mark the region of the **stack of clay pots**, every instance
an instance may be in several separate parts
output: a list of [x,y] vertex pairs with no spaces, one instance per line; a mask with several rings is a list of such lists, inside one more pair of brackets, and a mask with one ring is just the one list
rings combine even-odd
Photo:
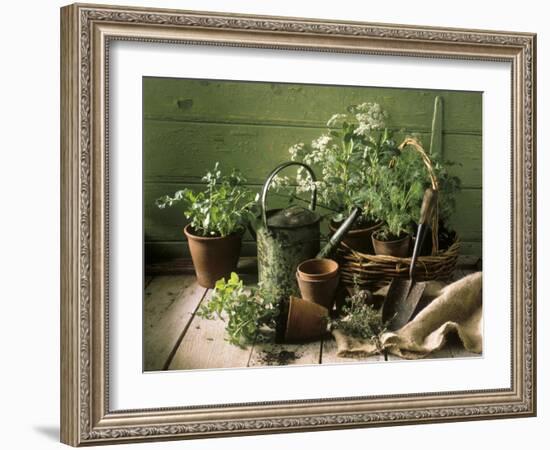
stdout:
[[291,296],[285,337],[287,341],[299,341],[316,339],[322,336],[326,331],[329,312],[332,308],[339,281],[338,264],[334,260],[323,258],[305,260],[298,266],[296,275],[302,299]]

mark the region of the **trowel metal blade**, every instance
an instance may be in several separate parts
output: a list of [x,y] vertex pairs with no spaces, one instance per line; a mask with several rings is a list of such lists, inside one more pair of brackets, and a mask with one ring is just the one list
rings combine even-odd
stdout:
[[401,297],[403,300],[396,302],[394,306],[395,310],[395,316],[391,321],[388,328],[392,331],[399,329],[408,323],[415,311],[426,287],[426,282],[418,282],[412,283],[410,279],[409,290],[405,298]]
[[382,317],[383,321],[390,321],[390,326],[396,318],[398,314],[398,310],[401,304],[406,300],[413,282],[411,279],[394,279],[390,284],[383,306]]

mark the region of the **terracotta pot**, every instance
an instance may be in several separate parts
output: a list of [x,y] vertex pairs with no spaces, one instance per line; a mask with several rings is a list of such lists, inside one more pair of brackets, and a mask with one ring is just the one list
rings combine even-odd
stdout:
[[308,260],[300,264],[298,267],[296,275],[301,295],[303,299],[321,305],[330,310],[333,306],[335,294],[337,290],[339,282],[338,264],[334,261],[329,259],[321,259],[317,260]]
[[325,258],[314,258],[301,262],[296,269],[299,277],[304,280],[317,281],[334,277],[337,274],[339,266],[337,262],[331,259]]
[[300,292],[303,299],[323,306],[328,309],[331,309],[333,305],[335,296],[339,282],[339,277],[338,274],[330,279],[324,280],[312,281],[302,280],[298,275],[297,278]]
[[236,233],[223,237],[204,237],[193,234],[189,224],[184,228],[184,232],[188,240],[190,251],[198,282],[202,286],[208,288],[213,288],[216,281],[224,277],[228,278],[232,272],[236,270],[241,248],[242,238],[242,234]]
[[[360,228],[349,230],[344,236],[342,240],[347,246],[359,252],[367,254],[373,254],[374,252],[372,240],[372,234],[380,228],[382,224],[382,222],[377,223]],[[338,228],[339,224],[332,221],[328,225],[332,235]]]
[[372,240],[375,252],[378,255],[386,255],[405,258],[410,256],[410,248],[411,238],[408,234],[401,238],[396,240],[390,241],[384,241],[378,240],[373,234]]
[[285,336],[285,341],[302,341],[318,339],[326,333],[328,320],[328,310],[322,306],[316,304],[306,300],[291,296],[290,298],[288,315]]

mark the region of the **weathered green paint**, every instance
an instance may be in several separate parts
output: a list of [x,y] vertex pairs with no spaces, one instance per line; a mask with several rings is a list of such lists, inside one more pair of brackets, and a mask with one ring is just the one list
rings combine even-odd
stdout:
[[405,126],[416,130],[430,132],[434,98],[438,95],[445,99],[445,119],[443,128],[445,132],[481,133],[482,115],[482,97],[480,93],[472,92],[342,86],[334,86],[276,83],[202,80],[155,78],[146,77],[143,81],[144,118],[151,119],[189,121],[212,123],[280,125],[294,127],[308,126],[323,127],[332,114],[345,111],[349,105],[369,101],[379,102],[389,114],[389,126],[400,128]]
[[434,103],[434,109],[432,122],[432,126],[429,151],[431,155],[441,156],[443,149],[443,100],[440,96],[436,96]]
[[[156,208],[153,201],[160,196],[187,187],[199,188],[200,177],[218,161],[223,169],[239,167],[247,177],[252,188],[258,191],[268,173],[277,165],[289,159],[288,148],[298,142],[307,142],[321,134],[329,117],[334,113],[344,111],[348,105],[368,101],[379,101],[390,115],[389,124],[395,131],[396,140],[402,139],[406,134],[419,133],[426,147],[441,148],[446,159],[458,163],[449,168],[451,173],[461,178],[464,189],[457,199],[457,211],[452,220],[463,242],[463,252],[481,255],[481,216],[482,94],[472,92],[304,85],[151,78],[143,78],[144,129],[144,226],[146,261],[170,258],[187,253],[182,230],[186,222],[181,210],[176,206],[163,210]],[[242,254],[255,255],[255,244],[248,233],[244,238]],[[273,197],[269,208],[285,206],[287,200]],[[440,130],[440,139],[430,133],[434,121]],[[441,109],[434,112],[436,97],[440,98]],[[321,233],[326,234],[326,223],[322,223]]]
[[477,256],[482,257],[483,246],[481,241],[462,241],[460,250],[462,254],[467,255],[473,255]]
[[[146,181],[199,181],[203,173],[219,160],[221,168],[233,168],[236,162],[251,183],[261,184],[272,169],[281,163],[289,159],[288,148],[298,142],[308,142],[320,135],[322,130],[318,129],[257,125],[237,125],[169,122],[145,120],[144,125],[144,173]],[[481,187],[481,135],[471,135],[451,134],[443,136],[444,158],[457,164],[450,167],[450,171],[460,177],[466,187]],[[430,141],[430,133],[423,133],[419,136],[428,149]],[[395,139],[400,142],[408,132],[395,132]],[[416,130],[410,129],[409,134]]]

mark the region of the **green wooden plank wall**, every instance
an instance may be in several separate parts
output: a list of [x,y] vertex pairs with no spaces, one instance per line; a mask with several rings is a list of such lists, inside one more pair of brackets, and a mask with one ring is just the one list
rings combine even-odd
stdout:
[[[332,113],[345,112],[347,105],[370,101],[378,101],[389,114],[388,126],[396,132],[396,139],[411,133],[419,133],[425,145],[429,147],[435,96],[441,97],[443,106],[442,125],[442,150],[445,158],[456,163],[450,170],[462,179],[463,188],[457,199],[457,210],[451,222],[463,240],[463,253],[481,255],[481,214],[482,94],[477,92],[469,92],[333,86],[144,77],[143,83],[144,220],[145,261],[152,262],[188,255],[182,230],[186,222],[178,206],[159,211],[154,204],[155,198],[187,186],[199,188],[200,177],[218,161],[225,171],[235,166],[241,169],[255,189],[259,189],[266,176],[276,165],[289,159],[288,148],[298,142],[306,142],[320,135]],[[246,235],[242,254],[255,255],[255,247],[251,237]]]

